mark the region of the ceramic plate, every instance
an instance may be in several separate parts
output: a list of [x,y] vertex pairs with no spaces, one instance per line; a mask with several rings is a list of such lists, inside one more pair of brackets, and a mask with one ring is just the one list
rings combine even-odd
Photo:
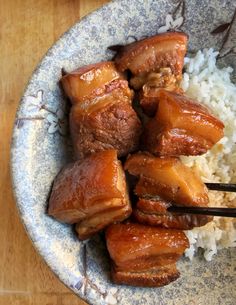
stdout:
[[232,305],[236,304],[236,253],[235,249],[220,252],[212,262],[208,263],[197,257],[192,262],[183,258],[178,264],[182,276],[177,281],[163,288],[154,289],[112,285],[109,279],[109,263],[102,238],[96,237],[86,243],[79,242],[74,233],[71,226],[59,223],[46,215],[47,200],[54,177],[64,164],[70,160],[70,143],[68,139],[66,102],[58,84],[62,67],[69,71],[83,65],[109,59],[113,56],[112,52],[107,50],[108,45],[123,44],[164,31],[180,30],[189,34],[189,52],[206,47],[213,47],[220,51],[219,64],[227,64],[236,65],[236,41],[235,0],[180,0],[176,1],[166,0],[150,1],[125,0],[112,2],[86,17],[74,26],[50,49],[33,74],[20,104],[15,123],[12,148],[12,169],[14,189],[19,210],[27,231],[35,246],[48,264],[61,280],[77,294],[91,304],[97,305],[108,304],[148,304],[152,305],[165,304],[184,305],[217,304]]

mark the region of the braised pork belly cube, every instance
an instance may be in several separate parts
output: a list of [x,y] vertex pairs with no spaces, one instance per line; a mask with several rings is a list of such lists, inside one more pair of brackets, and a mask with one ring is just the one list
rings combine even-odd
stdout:
[[167,208],[171,206],[171,203],[163,200],[155,198],[154,200],[145,198],[140,198],[137,203],[136,207],[134,208],[133,213],[134,218],[140,223],[153,226],[168,228],[172,229],[189,230],[193,229],[195,227],[199,227],[203,226],[214,219],[212,217],[204,215],[198,215],[186,214],[172,213],[167,211]]
[[117,154],[115,150],[108,150],[93,154],[81,161],[69,164],[59,173],[54,182],[49,202],[48,214],[62,222],[73,224],[78,222],[77,229],[80,239],[86,239],[103,228],[115,221],[121,221],[128,217],[131,213],[131,208],[127,191],[125,176],[121,163],[117,158]]
[[186,34],[181,32],[169,32],[160,34],[137,41],[122,47],[116,56],[115,61],[118,71],[123,72],[126,70],[130,70],[134,75],[145,72],[159,71],[160,68],[170,67],[172,71],[176,76],[182,73],[182,71],[184,60],[184,55],[186,54],[187,46],[187,40],[188,38]]
[[135,188],[135,193],[140,197],[151,196],[158,196],[167,201],[173,202],[177,205],[188,206],[207,206],[209,200],[206,187],[197,174],[191,169],[183,164],[178,158],[170,157],[156,157],[146,153],[137,153],[129,156],[125,164],[125,169],[132,175],[140,177]]
[[175,85],[179,83],[182,78],[182,71],[184,63],[184,58],[187,48],[187,35],[179,32],[171,32],[161,34],[138,41],[125,46],[120,50],[115,58],[115,62],[118,70],[122,72],[129,69],[132,72],[133,76],[130,81],[131,85],[137,90],[141,88],[148,80],[150,72],[154,72],[161,73],[163,68],[169,68],[174,79],[172,81]]
[[72,106],[70,113],[70,131],[76,159],[81,159],[90,154],[99,151],[109,149],[117,149],[119,157],[126,155],[130,152],[137,150],[142,129],[141,123],[131,104],[133,96],[133,91],[129,89],[128,83],[124,78],[124,76],[115,69],[114,63],[110,62],[105,62],[84,67],[62,77],[62,84],[66,94],[71,98]]
[[205,153],[223,137],[224,124],[218,119],[211,114],[209,109],[202,105],[183,95],[161,89],[160,88],[158,95],[158,106],[156,114],[145,126],[143,137],[143,145],[145,149],[152,153],[165,156],[194,155],[200,155]]
[[179,272],[176,267],[176,262],[181,256],[185,250],[185,249],[189,247],[188,239],[182,231],[178,230],[169,230],[162,228],[151,227],[132,223],[128,223],[126,224],[114,224],[108,227],[106,231],[106,240],[108,251],[112,260],[112,269],[111,274],[114,282],[120,284],[126,284],[136,286],[156,287],[166,285],[175,280],[179,277]]
[[137,150],[142,130],[141,123],[132,107],[130,103],[132,97],[131,92],[126,81],[120,81],[116,84],[120,86],[104,96],[100,97],[96,104],[93,104],[86,109],[81,109],[80,105],[73,108],[70,114],[70,129],[76,159],[83,158],[91,153],[107,149],[117,149],[119,158]]

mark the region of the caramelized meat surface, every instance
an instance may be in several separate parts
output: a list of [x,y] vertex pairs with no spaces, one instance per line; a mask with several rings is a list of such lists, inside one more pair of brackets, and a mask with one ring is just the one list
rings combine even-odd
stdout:
[[110,61],[102,62],[82,67],[74,71],[63,76],[61,80],[62,85],[64,90],[66,94],[70,99],[73,104],[78,104],[88,99],[93,99],[93,98],[103,94],[107,89],[107,87],[112,81],[120,79],[124,79],[124,75],[116,70],[114,63]]
[[120,161],[117,160],[117,153],[113,150],[107,150],[92,155],[82,160],[68,165],[59,173],[54,182],[52,191],[49,202],[48,214],[63,222],[70,223],[79,223],[77,227],[82,228],[78,230],[80,239],[84,239],[103,228],[114,221],[123,220],[129,216],[131,212],[130,202],[128,197],[125,176]]
[[115,224],[110,226],[106,232],[106,237],[107,247],[113,263],[113,268],[112,275],[114,280],[119,283],[124,283],[133,285],[154,286],[159,286],[167,284],[178,277],[179,274],[175,267],[175,263],[180,257],[189,245],[188,240],[184,233],[178,230],[169,230],[161,228],[149,227],[138,224],[129,223],[127,224]]
[[174,229],[186,230],[190,230],[196,227],[200,227],[213,220],[213,217],[202,215],[183,214],[171,213],[166,210],[171,204],[162,200],[139,199],[136,207],[133,212],[135,219],[140,223],[155,226]]
[[[129,217],[131,213],[131,208],[130,204],[126,204],[122,207],[118,207],[116,210],[115,206],[113,209],[108,209],[99,213],[95,214],[88,218],[86,218],[76,225],[75,229],[81,239],[87,239],[97,232],[108,226],[112,222],[119,222]],[[126,197],[127,203],[129,200],[126,193]]]
[[130,83],[133,88],[137,90],[142,88],[144,89],[145,87],[145,91],[154,89],[163,88],[164,88],[169,91],[173,91],[178,90],[180,81],[182,76],[180,75],[177,77],[172,73],[171,68],[161,68],[160,67],[159,72],[151,72],[144,75],[139,76],[135,76],[131,78]]
[[126,224],[114,224],[108,227],[106,231],[106,242],[109,253],[117,269],[124,270],[141,271],[151,267],[167,265],[176,262],[180,257],[188,246],[189,246],[187,238],[183,232],[179,230],[171,230],[141,225],[141,224],[128,223]]
[[[126,155],[130,152],[137,150],[141,133],[141,124],[129,101],[130,95],[124,96],[124,89],[119,89],[119,88],[100,99],[99,103],[90,107],[86,112],[78,107],[74,107],[70,114],[70,129],[76,158],[82,158],[94,152],[113,148],[117,149],[119,157]],[[128,87],[125,88],[129,91]]]
[[158,107],[155,117],[153,118],[146,124],[143,136],[143,144],[146,149],[154,154],[171,156],[188,155],[200,155],[207,152],[209,149],[223,137],[223,130],[224,126],[222,122],[210,113],[209,109],[185,96],[172,92],[161,89],[158,92]]
[[90,154],[99,151],[107,149],[117,149],[119,158],[133,151],[137,150],[142,129],[141,123],[136,113],[133,109],[131,104],[133,96],[133,92],[129,89],[127,81],[123,79],[122,75],[116,70],[112,61],[84,67],[63,77],[62,82],[65,91],[72,101],[72,108],[70,114],[70,129],[76,159],[81,159]]
[[139,176],[139,180],[136,186],[135,191],[136,194],[141,197],[150,196],[160,196],[162,199],[173,202],[176,204],[186,206],[207,206],[209,199],[207,193],[207,189],[201,180],[193,170],[181,163],[181,162],[178,158],[168,157],[165,158],[155,157],[149,154],[142,153],[138,153],[130,156],[125,163],[125,169],[132,175]]
[[121,50],[115,58],[115,62],[118,70],[122,72],[126,70],[130,70],[134,76],[131,80],[131,84],[135,89],[139,89],[146,83],[150,72],[160,72],[162,68],[170,68],[171,72],[175,79],[174,82],[177,83],[182,79],[182,72],[187,46],[187,35],[179,32],[172,32],[170,33],[164,33],[132,43],[121,49]]
[[136,203],[136,208],[140,210],[144,213],[152,213],[161,215],[165,215],[167,212],[168,207],[172,206],[172,204],[170,202],[163,200],[158,196],[154,196],[156,197],[154,199],[146,198],[139,198],[137,204]]
[[169,264],[171,265],[160,266],[154,267],[147,270],[139,271],[132,271],[124,270],[126,271],[117,270],[112,266],[111,273],[111,277],[114,283],[142,287],[161,287],[167,285],[172,282],[179,278],[180,274],[176,267],[176,264]]
[[180,94],[183,94],[183,90],[179,87],[179,83],[177,83],[175,76],[172,74],[170,68],[165,68],[161,69],[160,73],[150,73],[148,76],[147,81],[143,86],[139,93],[139,97],[140,105],[145,114],[152,117],[156,114],[157,109],[159,101],[159,88],[163,88],[168,91],[173,91]]

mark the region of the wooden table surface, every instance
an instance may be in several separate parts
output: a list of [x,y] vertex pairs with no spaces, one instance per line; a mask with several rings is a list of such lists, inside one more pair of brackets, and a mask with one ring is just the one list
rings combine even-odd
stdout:
[[16,109],[27,82],[34,68],[50,46],[69,28],[83,16],[99,7],[109,0],[0,0],[0,61],[1,65],[0,88],[0,305],[50,305],[79,305],[86,304],[64,286],[46,265],[42,259],[33,247],[27,235],[19,218],[12,192],[10,173],[9,157],[12,130]]

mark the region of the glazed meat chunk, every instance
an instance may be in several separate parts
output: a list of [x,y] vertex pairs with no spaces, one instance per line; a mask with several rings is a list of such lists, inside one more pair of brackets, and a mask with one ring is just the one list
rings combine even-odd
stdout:
[[107,246],[112,262],[112,278],[115,283],[137,286],[156,287],[166,285],[175,280],[179,277],[179,273],[176,267],[175,263],[189,246],[188,239],[182,231],[176,230],[169,230],[161,228],[152,227],[131,223],[125,224],[115,224],[110,226],[106,232],[106,240]]
[[160,88],[158,96],[158,105],[156,115],[146,124],[143,136],[143,145],[145,149],[154,154],[166,156],[193,155],[200,155],[205,153],[223,137],[224,124],[210,113],[209,109],[185,96],[172,92],[161,89]]
[[125,163],[125,169],[132,175],[140,177],[135,188],[135,193],[140,197],[151,196],[158,196],[167,201],[171,201],[178,205],[187,206],[207,206],[209,200],[206,187],[197,174],[191,169],[183,164],[178,158],[170,157],[162,158],[164,157],[155,157],[147,153],[138,153],[130,156]]
[[129,200],[124,172],[120,162],[117,158],[117,154],[115,150],[108,150],[93,154],[81,161],[69,164],[59,173],[54,182],[52,191],[49,202],[48,214],[54,217],[60,221],[72,224],[77,223],[76,229],[80,239],[86,239],[98,231],[115,221],[121,221],[128,217],[131,213],[131,208]]
[[198,215],[186,214],[172,213],[167,211],[167,208],[171,206],[171,203],[158,198],[152,199],[140,198],[133,212],[134,217],[138,222],[143,224],[161,227],[174,229],[189,230],[193,229],[195,227],[200,227],[211,221],[212,221],[213,217],[208,216],[204,215]]
[[81,159],[90,154],[99,151],[109,149],[116,149],[119,157],[126,155],[130,152],[134,151],[138,148],[141,131],[141,123],[136,113],[132,107],[133,92],[128,88],[128,82],[124,79],[124,75],[118,72],[112,62],[104,62],[87,66],[79,69],[62,77],[62,83],[64,90],[72,102],[72,107],[70,113],[70,130],[76,159]]
[[160,74],[166,74],[164,69],[169,68],[169,77],[161,81],[161,86],[172,86],[176,87],[179,83],[182,77],[182,72],[187,46],[187,35],[179,32],[172,32],[170,33],[164,33],[129,44],[122,48],[115,58],[115,62],[118,70],[122,72],[126,70],[130,70],[133,76],[130,81],[131,85],[137,90],[150,81],[150,73],[152,72],[151,78],[155,78],[155,74],[156,72],[157,86],[160,86]]

